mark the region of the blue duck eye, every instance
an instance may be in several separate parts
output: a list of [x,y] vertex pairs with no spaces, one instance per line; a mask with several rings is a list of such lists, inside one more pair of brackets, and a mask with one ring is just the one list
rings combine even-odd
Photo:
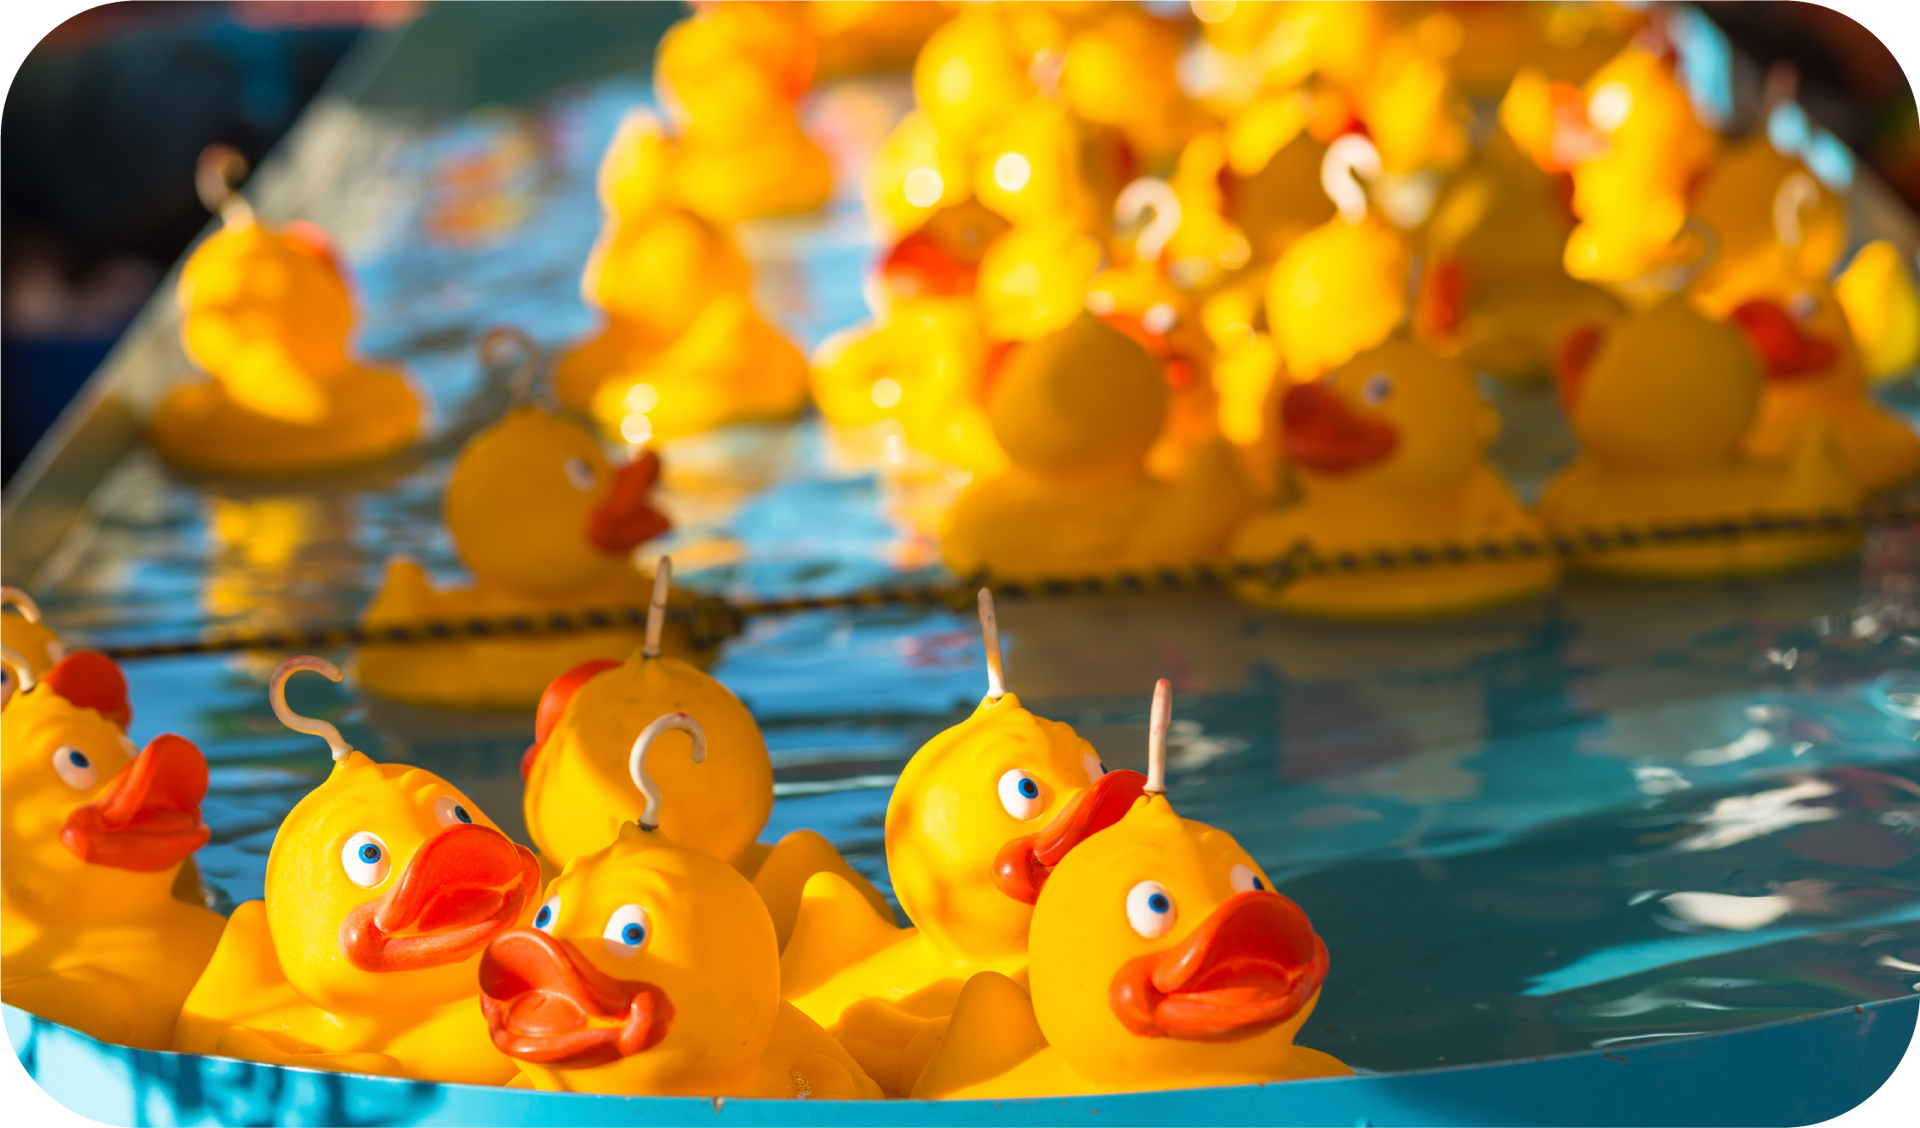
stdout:
[[74,767],[83,769],[90,766],[90,759],[82,752],[77,749],[69,751],[69,761]]
[[369,864],[375,863],[380,859],[381,853],[379,847],[370,843],[361,845],[358,853],[362,862]]
[[436,819],[443,826],[451,826],[457,823],[471,824],[474,820],[470,812],[451,795],[442,795],[436,799],[433,808]]
[[1018,787],[1020,794],[1027,799],[1034,799],[1039,797],[1039,788],[1037,782],[1030,778],[1020,779]]
[[1242,893],[1252,891],[1264,891],[1267,887],[1262,879],[1255,873],[1251,867],[1244,864],[1235,864],[1230,871],[1230,883],[1235,892]]
[[998,795],[1006,812],[1017,820],[1025,821],[1037,817],[1043,810],[1042,790],[1037,780],[1024,770],[1015,769],[1005,772],[1000,778],[997,785]]
[[382,841],[370,832],[359,832],[349,838],[342,849],[341,857],[342,865],[351,881],[364,888],[371,888],[382,884],[390,872],[390,859]]
[[1161,893],[1154,893],[1149,896],[1147,903],[1152,912],[1164,914],[1169,910],[1170,903],[1166,895]]
[[540,906],[533,919],[532,924],[534,929],[550,934],[555,923],[560,905],[560,899],[557,895],[550,898]]
[[649,937],[650,919],[646,910],[638,904],[626,904],[615,910],[610,916],[603,933],[603,940],[610,954],[623,959],[631,958],[638,953]]
[[1173,927],[1177,914],[1169,891],[1159,882],[1149,880],[1137,883],[1127,892],[1126,907],[1129,923],[1140,936],[1147,938],[1154,938],[1163,935]]

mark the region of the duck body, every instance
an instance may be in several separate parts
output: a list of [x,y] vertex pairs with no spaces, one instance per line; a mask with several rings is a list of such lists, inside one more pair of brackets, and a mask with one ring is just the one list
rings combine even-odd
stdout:
[[[1759,461],[1743,449],[1762,396],[1762,364],[1736,328],[1704,318],[1678,297],[1609,331],[1584,367],[1563,373],[1562,395],[1584,453],[1550,482],[1541,499],[1540,515],[1556,534],[1568,536],[1661,526],[1713,525],[1733,518],[1800,517],[1853,510],[1864,495],[1829,424],[1822,422],[1800,433],[1783,460]],[[1692,544],[1595,553],[1577,559],[1583,569],[1633,575],[1694,577],[1769,572],[1847,553],[1858,538],[1843,532],[1711,539]]]
[[698,721],[706,733],[706,758],[695,764],[685,734],[665,733],[649,759],[649,771],[663,793],[662,828],[675,840],[724,860],[752,882],[773,915],[778,942],[784,945],[792,931],[804,884],[816,872],[831,871],[860,891],[874,911],[889,914],[884,898],[815,831],[794,831],[772,846],[756,842],[773,806],[772,770],[764,740],[749,711],[723,684],[680,659],[636,652],[623,663],[602,660],[585,664],[555,680],[542,699],[534,744],[524,762],[526,823],[547,865],[561,867],[606,845],[645,810],[645,798],[633,781],[629,761],[634,735],[661,714],[682,713]]
[[1231,528],[1253,506],[1253,495],[1219,440],[1196,451],[1183,477],[1174,483],[1155,479],[1146,470],[1146,457],[1161,433],[1168,393],[1158,367],[1137,343],[1089,314],[1082,314],[1065,328],[1013,353],[991,392],[987,413],[1011,465],[1005,474],[971,483],[948,515],[942,546],[949,565],[965,576],[982,570],[1009,578],[1075,575],[1153,566],[1177,566],[1220,556]]
[[1002,1098],[1260,1083],[1351,1074],[1337,1058],[1293,1043],[1317,1003],[1329,968],[1328,951],[1297,904],[1272,891],[1270,880],[1229,834],[1177,816],[1163,796],[1143,795],[1110,827],[1084,840],[1059,862],[1039,893],[1032,920],[1028,988],[992,971],[976,975],[964,986],[943,1038],[914,1087],[915,1098]]
[[[1400,336],[1354,357],[1319,384],[1297,384],[1287,391],[1281,411],[1283,447],[1296,469],[1299,500],[1248,519],[1235,534],[1232,552],[1241,561],[1278,561],[1302,545],[1321,558],[1415,545],[1504,543],[1523,536],[1544,542],[1545,527],[1524,509],[1480,453],[1499,428],[1493,409],[1478,398],[1468,369]],[[1558,576],[1557,564],[1543,556],[1352,575],[1305,576],[1280,583],[1255,579],[1237,583],[1236,592],[1252,601],[1296,611],[1346,617],[1389,617],[1460,612],[1547,589]]]
[[[651,453],[619,468],[609,463],[588,430],[534,407],[522,405],[472,440],[456,462],[446,490],[445,513],[456,547],[478,578],[471,586],[435,589],[417,563],[403,557],[390,561],[384,581],[362,620],[368,628],[425,621],[517,615],[537,617],[550,612],[646,604],[653,578],[630,564],[630,550],[669,526],[647,501],[660,465]],[[527,708],[536,704],[549,681],[585,660],[623,656],[639,645],[643,633],[637,628],[518,640],[483,640],[410,646],[365,646],[359,655],[358,678],[372,692],[402,700],[455,707]],[[669,643],[685,654],[685,638],[673,627]]]
[[1080,840],[1116,819],[1144,780],[1137,772],[1106,772],[1093,749],[1067,725],[1035,716],[1009,694],[984,700],[969,719],[933,738],[909,761],[889,803],[886,827],[888,864],[896,896],[915,928],[897,929],[836,874],[816,874],[806,884],[793,935],[782,957],[782,991],[795,1005],[833,1033],[889,1095],[909,1094],[967,977],[984,969],[1022,977],[1032,901],[1049,865]]
[[881,1094],[854,1059],[815,1023],[779,996],[779,958],[773,923],[751,885],[735,869],[704,851],[678,844],[664,832],[629,823],[602,849],[573,860],[551,884],[533,927],[511,931],[492,941],[480,968],[483,1008],[494,1045],[515,1058],[524,1077],[538,1090],[728,1097],[871,1099]]
[[291,1065],[448,1082],[503,1084],[518,1072],[512,1060],[494,1049],[477,1002],[476,970],[483,950],[493,937],[532,918],[541,880],[533,854],[509,841],[470,800],[434,774],[402,765],[378,765],[359,752],[348,752],[322,784],[294,806],[276,835],[267,864],[266,898],[237,907],[211,960],[182,1009],[173,1049]]
[[146,1049],[170,1049],[181,1004],[214,951],[224,922],[216,913],[176,898],[174,888],[190,854],[209,839],[198,808],[207,786],[207,765],[196,747],[177,735],[163,734],[138,751],[113,716],[125,717],[125,686],[109,659],[83,650],[62,659],[33,689],[15,693],[4,709],[4,799],[0,816],[0,968],[0,999],[104,1041]]
[[239,215],[198,246],[182,269],[178,296],[183,315],[182,341],[190,358],[212,378],[178,386],[162,401],[149,425],[149,439],[162,456],[180,466],[211,473],[267,476],[319,472],[377,460],[414,442],[422,412],[417,395],[401,372],[358,363],[346,351],[354,313],[344,274],[327,238],[315,225],[300,223],[276,231]]

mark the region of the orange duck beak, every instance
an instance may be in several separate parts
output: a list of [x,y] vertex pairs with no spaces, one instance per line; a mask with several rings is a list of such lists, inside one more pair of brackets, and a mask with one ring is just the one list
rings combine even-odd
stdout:
[[456,823],[435,834],[414,853],[391,892],[351,910],[341,924],[340,945],[356,967],[369,972],[407,971],[457,963],[475,954],[515,921],[540,888],[540,871],[534,856],[496,830],[476,824]]
[[1830,341],[1802,334],[1800,327],[1786,309],[1771,301],[1756,299],[1744,302],[1734,308],[1729,317],[1743,332],[1766,366],[1769,379],[1786,380],[1818,374],[1834,362],[1837,350]]
[[93,709],[125,731],[130,723],[131,715],[127,684],[120,668],[106,655],[97,651],[83,650],[68,655],[50,670],[44,680],[55,693],[74,705]]
[[1282,430],[1285,455],[1312,470],[1328,473],[1350,472],[1389,458],[1397,446],[1397,431],[1389,424],[1357,415],[1340,396],[1320,385],[1311,383],[1293,386],[1282,401]]
[[210,829],[202,824],[199,805],[208,787],[208,766],[196,746],[182,737],[164,733],[151,741],[143,752],[119,772],[104,797],[71,810],[61,832],[61,842],[83,862],[139,872],[159,872],[174,866],[210,840]]
[[947,296],[971,294],[976,286],[978,256],[969,262],[951,253],[943,244],[922,230],[905,237],[893,246],[881,263],[880,270],[889,285],[900,294],[907,296]]
[[481,1004],[493,1043],[505,1055],[521,1060],[563,1067],[581,1067],[602,1064],[648,1050],[666,1036],[675,1011],[665,992],[653,984],[613,979],[574,952],[570,945],[532,929],[516,929],[500,935],[488,947],[480,965]]
[[1075,796],[1038,834],[1018,837],[1006,843],[996,856],[994,867],[995,884],[1011,898],[1033,905],[1049,875],[1074,846],[1095,833],[1117,823],[1143,793],[1146,777],[1135,771],[1122,769],[1107,772],[1098,782]]
[[658,454],[649,450],[645,455],[614,472],[611,489],[607,498],[590,516],[588,530],[589,540],[603,552],[616,555],[628,552],[642,543],[667,531],[672,526],[666,517],[650,506],[649,494],[658,477],[660,466]]
[[1255,1036],[1295,1016],[1318,991],[1328,972],[1328,952],[1302,910],[1290,900],[1269,890],[1240,892],[1222,903],[1186,940],[1172,949],[1140,957],[1124,964],[1111,983],[1109,1003],[1116,1016],[1135,1036],[1218,1042],[1235,1041]]

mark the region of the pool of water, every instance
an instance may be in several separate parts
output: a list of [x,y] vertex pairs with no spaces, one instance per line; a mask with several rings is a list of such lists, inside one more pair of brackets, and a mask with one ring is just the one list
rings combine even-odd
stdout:
[[[1549,597],[1456,620],[1402,625],[1314,624],[1239,605],[1223,594],[1085,597],[1003,604],[1010,684],[1035,711],[1071,723],[1116,766],[1143,765],[1149,688],[1164,675],[1176,690],[1169,787],[1180,812],[1231,830],[1309,913],[1332,952],[1332,974],[1304,1041],[1369,1071],[1506,1059],[1718,1030],[1914,992],[1920,972],[1920,536],[1876,532],[1859,559],[1777,579],[1678,585],[1572,579]],[[592,173],[621,112],[645,100],[648,84],[632,76],[569,92],[526,111],[484,111],[419,136],[370,172],[402,206],[344,247],[363,295],[363,351],[402,359],[434,398],[436,439],[417,455],[349,477],[296,485],[222,484],[179,476],[136,450],[100,486],[86,518],[33,582],[51,622],[77,640],[127,641],[350,619],[366,604],[389,553],[407,551],[445,580],[461,572],[438,520],[439,495],[459,440],[499,410],[504,388],[471,360],[479,332],[505,320],[556,346],[591,328],[577,273],[600,222]],[[752,708],[768,736],[778,795],[767,837],[810,825],[886,888],[880,826],[895,773],[922,741],[964,715],[985,688],[974,622],[943,610],[872,608],[753,620],[714,669]],[[917,518],[961,483],[902,454],[885,433],[834,434],[812,418],[668,443],[664,500],[677,529],[647,552],[672,552],[690,585],[735,596],[825,592],[937,573],[937,554]],[[329,767],[322,744],[281,728],[266,705],[264,679],[281,654],[153,659],[129,665],[137,739],[175,730],[198,742],[213,766],[202,874],[221,908],[258,895],[277,822]],[[531,738],[532,714],[455,712],[403,706],[305,678],[291,692],[297,710],[330,718],[375,758],[415,763],[449,777],[522,841],[518,759]],[[806,346],[865,317],[858,274],[875,250],[849,175],[822,217],[754,226],[745,235],[766,309]],[[905,103],[899,83],[844,83],[817,98],[811,111],[843,168],[854,167]],[[1490,385],[1509,422],[1495,458],[1525,492],[1569,449],[1542,390]]]

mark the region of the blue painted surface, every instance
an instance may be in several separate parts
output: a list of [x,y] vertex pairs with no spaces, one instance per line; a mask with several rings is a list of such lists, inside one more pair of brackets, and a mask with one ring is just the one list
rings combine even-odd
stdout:
[[109,1046],[7,1007],[6,1028],[29,1071],[57,1100],[84,1114],[111,1124],[672,1125],[1268,1124],[1463,1125],[1794,1125],[1818,1123],[1858,1105],[1891,1076],[1913,1038],[1920,999],[1908,998],[1711,1036],[1527,1061],[1255,1086],[1028,1100],[923,1102],[825,1102],[586,1096],[428,1083],[318,1072]]

